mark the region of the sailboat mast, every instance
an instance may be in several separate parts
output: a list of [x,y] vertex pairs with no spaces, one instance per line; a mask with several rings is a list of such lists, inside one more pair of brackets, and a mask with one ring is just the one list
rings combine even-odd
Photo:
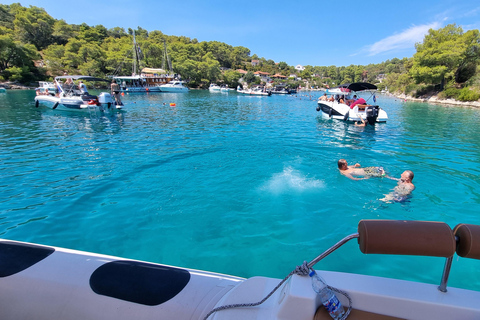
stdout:
[[136,75],[137,73],[137,63],[138,57],[137,46],[135,36],[135,31],[133,31],[133,49],[134,55],[133,60],[132,75]]
[[164,60],[162,64],[162,68],[165,69],[164,66],[165,59],[167,61],[168,65],[169,70],[168,68],[170,74],[173,74],[173,70],[171,62],[168,56],[166,42],[164,39]]

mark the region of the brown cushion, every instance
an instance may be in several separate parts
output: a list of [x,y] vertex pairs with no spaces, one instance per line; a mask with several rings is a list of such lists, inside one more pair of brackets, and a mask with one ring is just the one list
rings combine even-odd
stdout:
[[359,236],[358,241],[361,252],[368,254],[374,253],[379,254],[416,255],[446,257],[451,257],[455,252],[456,243],[455,238],[451,229],[448,225],[442,222],[409,221],[397,220],[360,220],[358,227]]
[[454,233],[458,238],[457,249],[456,251],[459,256],[463,257],[476,259],[480,259],[480,226],[476,225],[466,224],[458,224],[454,229]]

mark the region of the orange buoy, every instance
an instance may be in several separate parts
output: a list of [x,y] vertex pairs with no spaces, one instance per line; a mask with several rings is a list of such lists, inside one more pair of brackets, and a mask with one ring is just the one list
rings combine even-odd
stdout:
[[146,88],[147,93],[149,90],[149,88]]
[[170,106],[176,106],[176,104],[174,103],[170,103]]
[[121,95],[124,96],[124,92],[122,92]]

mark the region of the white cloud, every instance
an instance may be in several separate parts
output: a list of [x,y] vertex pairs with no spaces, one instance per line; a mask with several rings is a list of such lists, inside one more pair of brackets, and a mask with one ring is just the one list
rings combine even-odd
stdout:
[[413,26],[406,30],[400,33],[390,36],[379,41],[371,45],[365,47],[361,52],[366,52],[368,56],[372,56],[386,52],[403,50],[413,48],[415,43],[422,42],[429,29],[436,29],[440,28],[442,24],[439,22],[434,22],[434,23],[417,26]]

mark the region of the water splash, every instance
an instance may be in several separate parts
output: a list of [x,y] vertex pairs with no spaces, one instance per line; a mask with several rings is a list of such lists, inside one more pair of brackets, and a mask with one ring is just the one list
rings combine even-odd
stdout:
[[316,179],[307,177],[298,170],[289,166],[284,168],[282,172],[273,174],[273,175],[261,188],[262,191],[267,191],[273,194],[281,194],[295,192],[305,192],[317,190],[324,189],[325,185],[323,181]]

